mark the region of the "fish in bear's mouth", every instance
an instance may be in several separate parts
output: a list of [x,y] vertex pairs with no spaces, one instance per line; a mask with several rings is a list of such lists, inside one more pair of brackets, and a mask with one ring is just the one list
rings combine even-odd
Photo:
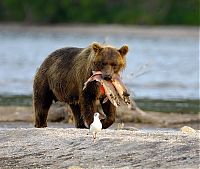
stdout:
[[109,100],[113,105],[117,107],[120,106],[120,102],[123,101],[130,109],[131,105],[130,98],[129,99],[130,94],[128,93],[126,88],[122,81],[121,80],[120,76],[118,74],[114,74],[111,79],[105,80],[106,79],[102,77],[102,72],[100,71],[92,71],[93,75],[84,83],[84,86],[83,90],[88,86],[86,85],[92,81],[95,81],[101,85],[100,88],[100,93],[101,95],[105,95],[106,97],[103,102],[104,103]]

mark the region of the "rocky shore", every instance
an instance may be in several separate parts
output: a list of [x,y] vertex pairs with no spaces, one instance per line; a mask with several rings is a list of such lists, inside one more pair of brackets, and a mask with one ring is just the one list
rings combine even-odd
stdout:
[[53,168],[88,169],[99,168],[106,169],[119,168],[123,169],[142,168],[191,168],[195,169],[199,168],[199,155],[200,151],[199,144],[199,131],[190,132],[172,131],[150,131],[136,130],[133,128],[116,130],[110,129],[102,130],[97,136],[97,140],[93,142],[92,136],[87,129],[81,129],[69,128],[65,129],[61,128],[46,128],[44,129],[27,128],[16,129],[0,129],[0,168],[7,169],[48,168]]
[[[141,124],[145,126],[157,127],[174,128],[180,128],[184,126],[185,125],[192,127],[196,129],[200,129],[200,113],[195,114],[189,113],[185,113],[183,114],[170,112],[172,113],[154,112],[146,112],[142,110],[136,106],[135,109],[131,110],[127,109],[127,107],[121,107],[117,109],[116,123],[131,123],[137,126]],[[0,106],[0,125],[1,127],[1,122],[28,122],[33,124],[34,118],[33,112],[32,111],[32,107],[16,106]],[[56,104],[52,106],[51,107],[48,116],[48,122],[62,122],[73,125],[72,113],[70,108],[68,106],[60,104]]]

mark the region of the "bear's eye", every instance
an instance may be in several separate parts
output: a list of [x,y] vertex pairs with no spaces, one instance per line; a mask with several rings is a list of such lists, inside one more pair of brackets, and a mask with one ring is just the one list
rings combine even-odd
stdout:
[[117,66],[118,65],[114,63],[110,64],[113,66]]
[[117,67],[117,64],[114,63],[110,65],[113,67]]
[[97,66],[102,66],[103,65],[102,62],[98,61],[100,62],[95,62],[93,63]]
[[103,66],[107,65],[107,63],[103,62],[102,63]]

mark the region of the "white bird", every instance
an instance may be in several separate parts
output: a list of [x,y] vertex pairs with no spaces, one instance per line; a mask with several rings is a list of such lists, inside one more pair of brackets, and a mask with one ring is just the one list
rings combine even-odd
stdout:
[[96,138],[96,134],[102,130],[102,124],[99,117],[100,115],[97,111],[94,115],[94,119],[92,124],[91,122],[90,128],[90,132],[92,132],[93,136],[94,141]]

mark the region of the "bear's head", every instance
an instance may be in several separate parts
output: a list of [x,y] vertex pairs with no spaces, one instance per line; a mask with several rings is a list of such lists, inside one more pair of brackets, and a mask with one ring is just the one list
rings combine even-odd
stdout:
[[126,64],[126,60],[125,55],[126,55],[128,51],[128,47],[129,46],[125,45],[118,49],[110,46],[101,46],[101,45],[97,43],[93,43],[92,46],[92,48],[95,54],[95,57],[93,65],[94,65],[94,70],[96,71],[100,71],[102,72],[102,76],[105,80],[109,80],[112,79],[113,74],[117,74],[122,70],[124,69]]

